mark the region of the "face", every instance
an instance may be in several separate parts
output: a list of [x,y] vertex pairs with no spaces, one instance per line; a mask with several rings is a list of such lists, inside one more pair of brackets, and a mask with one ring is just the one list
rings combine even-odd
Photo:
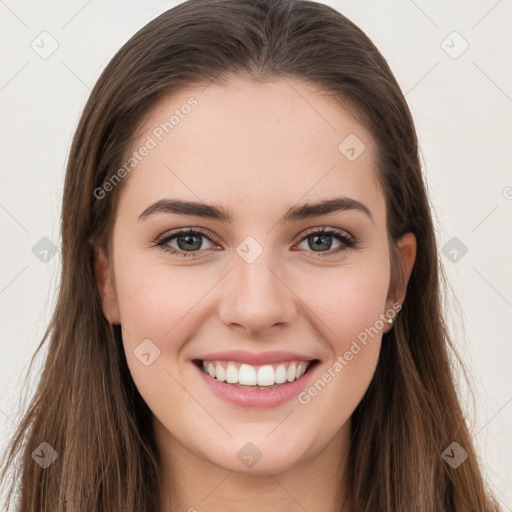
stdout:
[[[349,430],[350,416],[366,392],[377,363],[383,333],[391,328],[382,318],[394,316],[402,297],[388,297],[390,269],[385,200],[377,182],[373,138],[352,115],[310,85],[288,79],[260,85],[236,77],[226,85],[191,88],[166,98],[150,111],[138,133],[136,165],[124,179],[109,255],[97,253],[97,276],[107,319],[122,325],[124,350],[135,385],[155,416],[155,431],[161,447],[179,447],[182,453],[234,472],[279,472],[312,460],[331,444],[337,451]],[[400,242],[404,266],[409,276],[415,253],[414,236],[408,233]]]

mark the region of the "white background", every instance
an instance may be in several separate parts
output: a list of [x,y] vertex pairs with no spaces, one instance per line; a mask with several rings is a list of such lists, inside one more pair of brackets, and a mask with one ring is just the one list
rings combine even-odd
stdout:
[[[461,391],[470,426],[483,461],[485,472],[505,511],[512,511],[512,381],[510,367],[512,360],[512,168],[511,164],[512,128],[512,0],[429,2],[422,0],[364,1],[326,1],[365,31],[387,59],[402,88],[416,122],[426,176],[433,206],[440,252],[451,237],[457,237],[469,251],[456,262],[441,253],[454,296],[447,296],[447,315],[457,344],[471,376],[476,398],[475,409],[461,381]],[[45,330],[54,305],[60,269],[59,253],[44,264],[32,252],[32,247],[44,236],[60,247],[59,220],[65,165],[72,136],[87,96],[103,68],[127,39],[154,17],[180,2],[120,0],[73,0],[65,2],[27,0],[20,5],[12,0],[0,0],[0,82],[1,156],[0,221],[2,241],[0,273],[0,309],[2,317],[0,355],[0,449],[4,448],[15,423],[19,420],[20,395],[28,363]],[[45,30],[58,42],[58,49],[45,60],[30,47],[37,43]],[[37,366],[26,389],[29,396],[39,375]],[[458,58],[452,58],[464,48],[465,40],[469,46]]]

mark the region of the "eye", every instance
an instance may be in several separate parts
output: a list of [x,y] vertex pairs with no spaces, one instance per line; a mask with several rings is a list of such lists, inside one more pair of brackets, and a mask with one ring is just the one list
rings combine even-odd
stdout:
[[[299,249],[301,244],[307,244],[306,251],[308,248],[313,249],[313,252],[327,253],[326,256],[356,247],[357,243],[356,239],[344,231],[334,228],[330,228],[322,227],[322,228],[311,231],[303,238],[298,245]],[[332,251],[333,239],[338,240],[338,245]],[[324,257],[324,253],[313,257]]]
[[[200,228],[186,228],[167,233],[155,241],[154,245],[160,247],[167,252],[184,257],[197,257],[202,251],[210,249],[218,250],[220,244],[213,236],[208,234]],[[339,252],[357,247],[357,240],[346,232],[336,228],[331,228],[323,227],[312,230],[305,235],[297,246],[300,249],[304,249],[301,244],[307,244],[306,250],[312,249],[312,253],[327,253],[315,255],[311,257],[325,257]],[[337,239],[338,245],[332,250],[333,239]],[[210,244],[209,248],[204,246]],[[207,241],[205,245],[204,240]]]
[[196,253],[212,247],[205,247],[203,241],[206,239],[210,244],[215,244],[211,237],[206,235],[200,228],[191,228],[189,229],[176,231],[174,232],[168,233],[156,241],[155,245],[160,247],[164,250],[171,253],[186,257],[196,256]]

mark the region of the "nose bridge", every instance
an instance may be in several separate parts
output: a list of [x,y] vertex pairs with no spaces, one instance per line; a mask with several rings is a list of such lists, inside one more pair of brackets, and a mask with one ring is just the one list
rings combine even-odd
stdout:
[[294,296],[281,280],[279,265],[271,249],[258,250],[253,241],[249,240],[239,245],[233,263],[234,267],[233,271],[229,273],[226,293],[220,311],[222,320],[227,324],[239,324],[254,333],[262,331],[271,326],[290,322],[295,311]]

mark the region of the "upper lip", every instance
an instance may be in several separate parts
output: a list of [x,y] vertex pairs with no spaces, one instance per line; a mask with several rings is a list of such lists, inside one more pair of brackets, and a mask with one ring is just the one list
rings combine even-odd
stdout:
[[251,365],[257,366],[269,364],[275,364],[292,361],[313,361],[315,358],[300,354],[291,352],[279,351],[256,353],[239,350],[234,351],[227,351],[211,353],[196,358],[196,360],[211,361],[230,361],[250,364]]

